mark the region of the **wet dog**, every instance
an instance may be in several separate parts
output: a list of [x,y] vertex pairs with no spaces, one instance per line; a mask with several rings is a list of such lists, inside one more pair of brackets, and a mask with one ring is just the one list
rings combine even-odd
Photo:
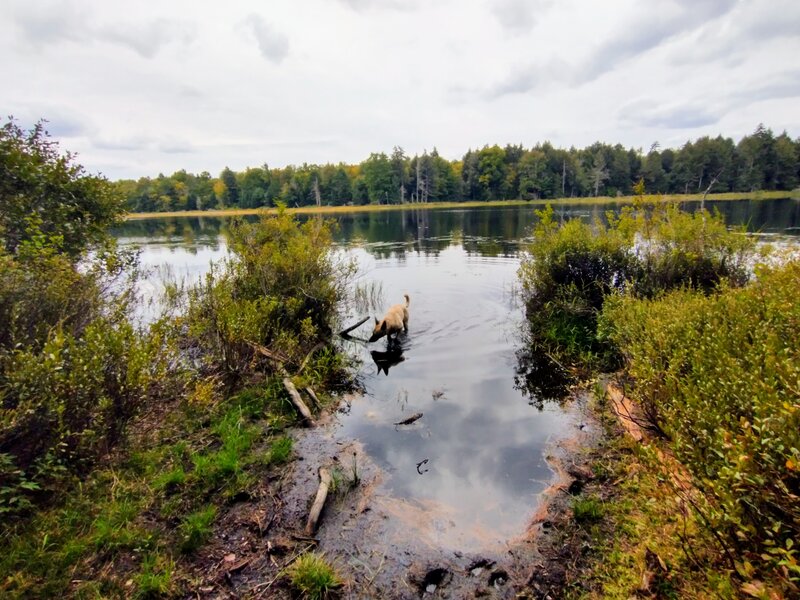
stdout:
[[382,320],[375,319],[375,323],[372,336],[370,337],[369,342],[373,342],[385,336],[389,336],[390,342],[393,334],[396,339],[402,329],[403,333],[408,331],[408,319],[409,315],[408,310],[410,299],[408,294],[404,294],[405,303],[397,304],[390,307]]

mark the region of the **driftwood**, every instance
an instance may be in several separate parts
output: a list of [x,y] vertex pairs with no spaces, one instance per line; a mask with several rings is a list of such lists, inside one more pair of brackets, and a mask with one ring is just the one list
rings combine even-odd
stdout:
[[360,326],[364,323],[369,320],[369,314],[356,324],[349,327],[339,333],[340,336],[344,337],[348,337],[349,333]]
[[292,402],[308,424],[313,426],[314,422],[311,412],[308,407],[302,399],[299,393],[289,377],[283,377],[283,384],[289,395]]
[[320,515],[325,503],[332,480],[331,475],[328,469],[321,467],[319,471],[320,482],[315,499],[310,511],[305,530],[306,536],[312,536],[315,532]]
[[279,364],[282,369],[283,367],[283,363],[287,361],[287,357],[277,352],[271,350],[261,345],[251,341],[245,340],[247,344],[257,352],[262,355],[271,360]]
[[[252,347],[255,351],[273,361],[278,372],[283,378],[282,382],[293,404],[298,410],[308,425],[314,426],[313,416],[310,410],[300,395],[296,387],[291,381],[291,377],[284,365],[285,358],[280,354],[254,342],[248,340],[247,344]],[[301,366],[301,370],[315,351],[324,344],[320,341],[309,353]],[[319,401],[311,388],[305,388],[309,395],[319,406]]]
[[395,423],[395,425],[408,425],[413,423],[422,417],[424,413],[416,413],[407,418]]
[[303,389],[308,395],[317,408],[321,408],[321,404],[314,390],[310,387],[307,387]]

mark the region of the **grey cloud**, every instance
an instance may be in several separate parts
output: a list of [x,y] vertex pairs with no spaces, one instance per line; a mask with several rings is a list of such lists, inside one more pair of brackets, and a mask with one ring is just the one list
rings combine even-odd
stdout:
[[146,23],[126,25],[117,24],[98,29],[96,34],[98,38],[125,46],[133,50],[145,58],[153,58],[162,47],[172,42],[189,43],[194,37],[194,32],[187,24],[179,21],[163,19],[158,19]]
[[158,145],[158,148],[161,152],[169,154],[186,154],[195,152],[195,149],[192,144],[175,140],[167,142],[163,142]]
[[289,41],[286,35],[276,30],[260,16],[255,14],[250,14],[245,22],[253,35],[263,56],[274,63],[278,64],[288,55],[289,49]]
[[548,10],[552,4],[552,0],[502,0],[493,3],[491,11],[502,27],[511,34],[521,34],[526,33],[532,29],[538,16],[544,11]]
[[767,100],[800,97],[800,70],[783,74],[777,78],[758,84],[750,85],[737,92],[725,95],[724,98],[714,101],[706,98],[702,102],[695,100],[679,105],[661,105],[654,100],[646,99],[635,101],[621,108],[618,114],[620,121],[637,126],[654,127],[662,127],[676,129],[700,127],[716,123],[727,113],[755,102]]
[[795,71],[782,74],[777,78],[759,85],[748,86],[733,94],[729,97],[730,101],[733,106],[743,106],[754,102],[774,99],[791,98],[800,96],[800,71]]
[[693,103],[663,106],[651,101],[644,100],[631,103],[621,108],[618,115],[621,121],[638,126],[649,127],[660,127],[672,129],[684,129],[707,126],[718,122],[724,113],[724,111],[713,112],[709,106]]
[[525,93],[552,83],[568,81],[571,77],[572,66],[558,59],[554,59],[546,63],[535,63],[513,73],[490,89],[487,95],[490,99],[510,94]]
[[135,136],[133,137],[110,138],[106,137],[97,137],[90,140],[93,147],[103,150],[120,151],[140,151],[150,149],[152,145],[152,139],[144,137]]
[[606,40],[597,45],[583,61],[573,65],[565,65],[556,59],[524,67],[489,89],[488,96],[494,98],[515,93],[527,93],[550,81],[562,81],[575,86],[593,81],[628,60],[651,50],[679,35],[693,31],[729,12],[736,5],[736,0],[702,0],[698,1],[680,0],[663,0],[659,2],[641,4],[647,8],[639,11],[613,31],[607,32]]
[[114,23],[102,24],[92,23],[91,15],[76,10],[67,4],[56,4],[45,8],[39,7],[35,10],[23,10],[14,15],[15,21],[28,43],[36,47],[67,42],[75,43],[100,41],[124,46],[147,58],[153,58],[161,48],[171,42],[188,43],[194,36],[193,30],[187,23],[175,20],[159,19],[141,23]]
[[28,10],[24,9],[16,13],[12,18],[28,42],[35,46],[39,46],[66,41],[77,41],[83,38],[86,32],[86,16],[67,4],[57,4],[45,8],[39,7]]
[[684,48],[673,55],[672,63],[677,65],[698,64],[720,61],[732,67],[742,63],[755,44],[767,40],[774,41],[780,38],[800,38],[800,4],[793,2],[776,2],[765,6],[757,7],[741,4],[735,18],[728,21],[725,28],[705,28]]

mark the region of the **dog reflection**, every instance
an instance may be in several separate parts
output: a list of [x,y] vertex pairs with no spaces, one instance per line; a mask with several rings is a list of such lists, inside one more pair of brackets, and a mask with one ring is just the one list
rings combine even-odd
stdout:
[[405,360],[402,349],[398,347],[388,347],[386,351],[371,351],[370,353],[373,360],[377,366],[379,373],[383,371],[387,376],[390,368],[404,361]]

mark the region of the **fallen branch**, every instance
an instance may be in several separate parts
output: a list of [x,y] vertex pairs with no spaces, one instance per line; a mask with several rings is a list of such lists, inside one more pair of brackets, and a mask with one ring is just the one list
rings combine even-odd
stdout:
[[317,408],[321,408],[321,404],[317,396],[314,391],[311,387],[307,387],[303,389],[308,395]]
[[286,357],[280,353],[269,349],[261,345],[251,341],[245,340],[246,343],[257,352],[262,355],[271,360],[278,363],[282,366],[284,362],[288,361],[288,357]]
[[305,530],[306,535],[312,536],[316,529],[321,512],[324,506],[332,479],[328,469],[321,467],[319,470],[320,481],[315,500],[311,508]]
[[299,393],[294,385],[288,377],[283,377],[283,384],[289,395],[292,402],[309,425],[313,426],[314,423],[312,413],[302,399]]
[[357,328],[367,321],[369,320],[369,314],[356,324],[349,327],[339,333],[340,336],[344,337],[348,337],[349,332],[350,332]]
[[407,418],[395,423],[395,425],[408,425],[413,423],[422,417],[424,413],[416,413]]
[[301,364],[297,372],[298,375],[303,372],[308,363],[313,355],[315,353],[326,345],[326,341],[320,341],[309,351],[304,359]]

